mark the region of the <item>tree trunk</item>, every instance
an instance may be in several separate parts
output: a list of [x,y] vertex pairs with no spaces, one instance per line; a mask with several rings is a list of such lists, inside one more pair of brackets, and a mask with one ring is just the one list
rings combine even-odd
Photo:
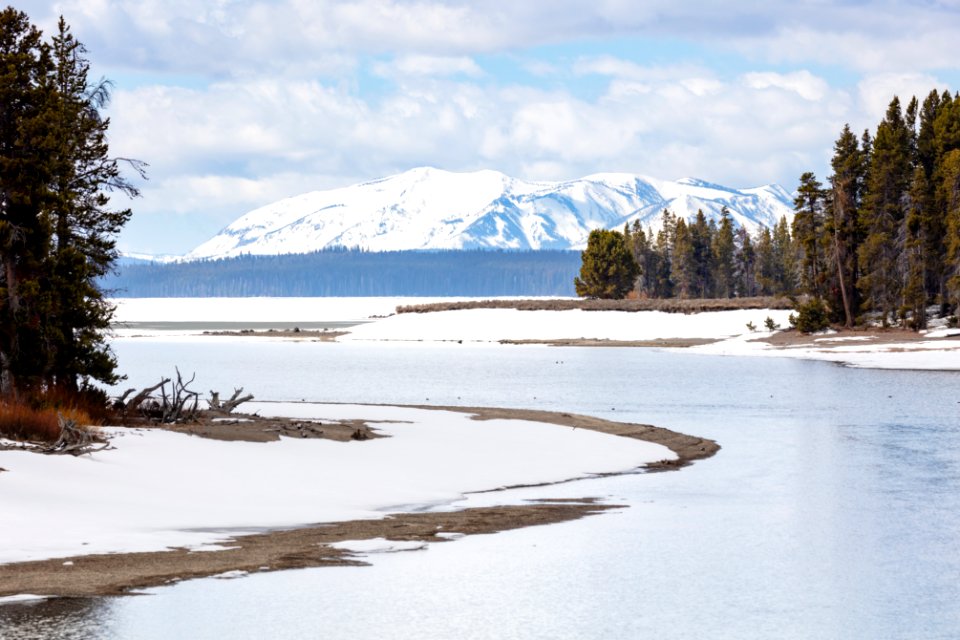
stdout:
[[844,309],[845,317],[845,328],[852,328],[853,325],[850,304],[846,288],[838,236],[835,229],[834,236],[835,252],[836,256],[838,277]]

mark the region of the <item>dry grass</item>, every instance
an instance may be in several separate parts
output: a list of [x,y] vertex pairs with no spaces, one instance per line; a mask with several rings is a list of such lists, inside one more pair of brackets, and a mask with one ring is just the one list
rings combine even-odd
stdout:
[[50,409],[38,410],[19,403],[0,403],[0,436],[20,441],[41,442],[54,443],[60,436],[61,430],[56,410]]
[[543,299],[458,301],[402,306],[397,307],[397,313],[423,313],[439,311],[478,309],[556,310],[619,311],[633,312],[646,311],[656,311],[687,314],[703,312],[748,309],[792,309],[793,305],[787,298],[775,297],[752,297],[748,298],[714,299],[635,299],[613,300],[589,299]]
[[0,437],[26,442],[55,443],[61,436],[60,416],[84,429],[95,424],[103,424],[110,416],[110,410],[106,403],[106,395],[96,389],[82,389],[78,391],[58,389],[47,389],[31,395],[22,401],[0,400]]

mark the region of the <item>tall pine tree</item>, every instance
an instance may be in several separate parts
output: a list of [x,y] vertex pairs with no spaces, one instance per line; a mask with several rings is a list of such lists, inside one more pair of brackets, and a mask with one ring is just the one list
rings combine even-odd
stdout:
[[902,290],[902,274],[899,257],[903,250],[903,238],[900,232],[904,218],[903,204],[909,185],[911,165],[911,134],[903,117],[899,99],[895,97],[890,104],[874,138],[860,221],[865,230],[865,238],[859,248],[859,253],[862,272],[858,285],[868,305],[881,313],[882,322],[885,326],[898,308]]
[[98,114],[106,98],[106,84],[89,84],[85,52],[61,18],[57,33],[48,45],[23,13],[10,8],[0,12],[0,260],[4,266],[0,275],[0,396],[9,398],[40,394],[57,386],[76,391],[79,380],[115,381],[115,361],[104,341],[112,310],[95,280],[108,272],[117,256],[114,238],[131,213],[127,210],[111,211],[106,191],[119,190],[134,196],[137,191],[121,178],[117,162],[109,157],[105,134],[110,123]]

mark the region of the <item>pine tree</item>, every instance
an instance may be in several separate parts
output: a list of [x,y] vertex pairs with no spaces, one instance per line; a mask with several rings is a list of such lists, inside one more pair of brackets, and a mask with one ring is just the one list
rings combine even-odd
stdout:
[[900,231],[904,217],[903,203],[909,184],[911,165],[911,135],[902,116],[899,99],[895,97],[889,106],[885,118],[878,127],[874,140],[860,220],[866,235],[859,249],[862,272],[858,284],[867,304],[872,308],[881,312],[881,320],[885,324],[897,308],[902,290],[902,274],[898,258],[904,248]]
[[654,297],[661,298],[672,298],[675,294],[675,287],[673,277],[674,252],[677,221],[677,217],[665,208],[662,217],[663,223],[657,234],[654,250],[657,256],[656,273],[654,285]]
[[778,287],[777,278],[778,270],[772,235],[769,228],[764,226],[759,231],[756,244],[755,278],[761,295],[770,295],[781,292]]
[[800,253],[800,283],[804,291],[818,299],[823,297],[824,273],[825,269],[822,242],[823,238],[825,198],[826,194],[812,172],[806,172],[800,177],[800,182],[794,202],[795,212],[793,223],[793,238]]
[[0,396],[15,397],[35,386],[48,359],[42,347],[45,342],[41,322],[48,310],[41,266],[48,250],[50,239],[49,221],[41,210],[48,195],[50,169],[42,143],[47,137],[45,118],[50,101],[50,93],[46,83],[52,68],[47,47],[42,41],[40,33],[22,12],[9,8],[0,12],[0,259],[2,266],[0,277]]
[[829,237],[829,263],[833,272],[835,284],[831,304],[831,309],[843,309],[845,326],[852,328],[856,311],[861,302],[855,285],[859,276],[858,251],[861,240],[858,219],[866,168],[864,162],[864,155],[848,125],[845,125],[834,147],[834,154],[831,164],[834,173],[830,178],[831,187],[828,198],[828,211],[824,231]]
[[946,154],[942,159],[941,172],[943,178],[938,191],[938,199],[943,203],[946,213],[945,272],[947,276],[947,294],[954,306],[960,305],[960,149],[954,149]]
[[774,261],[773,288],[775,294],[792,294],[796,292],[798,285],[798,266],[797,253],[790,231],[790,226],[784,215],[774,229],[772,234]]
[[693,238],[688,226],[682,217],[678,217],[676,221],[672,250],[671,279],[675,287],[675,295],[681,298],[691,298],[697,296],[697,272],[696,255]]
[[960,149],[960,102],[952,97],[948,92],[944,92],[939,98],[932,123],[929,127],[933,132],[924,137],[932,138],[930,145],[934,150],[930,152],[932,169],[928,174],[932,196],[932,202],[925,222],[927,239],[928,273],[927,283],[928,289],[943,306],[944,311],[950,296],[946,284],[951,275],[951,265],[947,263],[951,238],[949,234],[949,225],[951,213],[951,175],[947,160],[953,150]]
[[596,229],[589,234],[587,247],[582,254],[582,263],[579,277],[575,278],[575,289],[578,296],[595,298],[622,299],[633,287],[637,272],[637,266],[623,234],[616,231]]
[[728,209],[724,206],[721,210],[721,221],[713,240],[712,247],[714,271],[713,280],[715,284],[715,297],[728,298],[733,297],[736,289],[735,264],[735,254],[736,250],[734,232],[734,226]]
[[714,293],[714,281],[713,276],[715,271],[713,247],[713,238],[715,234],[702,211],[698,210],[693,222],[688,225],[693,255],[692,256],[694,273],[693,296],[700,298],[712,297]]
[[908,312],[912,318],[912,328],[918,330],[926,327],[926,315],[925,311],[927,298],[925,286],[925,269],[926,263],[924,250],[926,246],[923,222],[926,216],[926,206],[929,193],[925,172],[922,166],[918,165],[915,169],[905,208],[903,252],[901,256],[901,270],[905,275],[903,294],[903,307],[901,315],[905,320]]
[[113,383],[115,362],[103,339],[112,312],[95,280],[108,272],[116,256],[114,237],[129,216],[129,211],[110,211],[105,190],[120,190],[135,196],[135,190],[121,178],[116,161],[108,157],[106,133],[109,123],[98,115],[106,96],[106,84],[88,85],[85,52],[61,18],[58,33],[48,45],[23,13],[10,8],[0,12],[0,258],[3,268],[0,277],[0,396],[34,395],[58,386],[76,391],[79,377]]
[[54,231],[54,246],[48,262],[54,299],[49,348],[53,357],[47,375],[47,383],[76,390],[78,377],[88,377],[108,383],[115,382],[115,360],[104,340],[104,333],[109,326],[113,311],[96,282],[109,271],[117,257],[115,238],[132,213],[129,209],[112,210],[105,190],[119,191],[133,198],[139,193],[122,175],[117,160],[109,157],[106,136],[110,121],[101,117],[100,111],[109,98],[109,86],[104,80],[91,85],[85,47],[74,38],[62,17],[52,44],[56,98],[53,114],[54,142],[51,155],[54,165],[53,197],[51,215]]
[[735,233],[734,278],[734,295],[741,297],[752,297],[758,294],[757,280],[755,275],[756,271],[757,254],[754,248],[750,235],[744,227],[738,227]]

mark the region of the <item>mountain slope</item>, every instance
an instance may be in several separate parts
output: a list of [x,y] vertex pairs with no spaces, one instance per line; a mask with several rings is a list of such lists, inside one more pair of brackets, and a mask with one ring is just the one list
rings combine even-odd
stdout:
[[700,209],[710,218],[717,218],[725,205],[736,223],[754,232],[761,224],[771,227],[783,216],[792,217],[792,197],[777,185],[738,190],[689,178],[673,182],[629,174],[597,174],[566,182],[527,182],[491,170],[460,174],[422,167],[394,176],[343,188],[308,193],[280,201],[249,212],[185,256],[188,260],[252,254],[304,253],[335,246],[358,247],[372,251],[495,248],[502,249],[581,249],[592,228],[619,228],[638,219],[644,227],[659,228],[664,208],[689,219]]

